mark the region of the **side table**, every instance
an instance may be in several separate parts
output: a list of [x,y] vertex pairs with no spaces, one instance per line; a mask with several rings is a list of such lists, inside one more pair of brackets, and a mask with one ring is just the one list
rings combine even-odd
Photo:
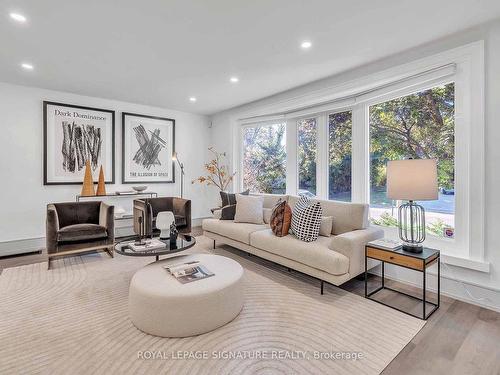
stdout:
[[[439,250],[432,249],[424,247],[423,253],[413,253],[405,251],[401,249],[395,250],[388,250],[368,243],[365,247],[365,297],[374,301],[393,308],[407,314],[421,319],[426,320],[440,307],[440,254]],[[423,285],[422,298],[417,297],[385,286],[385,263],[391,264],[420,272],[422,273]],[[389,290],[423,302],[422,316],[416,315],[405,311],[377,300],[371,297],[383,289]],[[367,277],[368,273],[367,264],[369,258],[382,261],[382,285],[378,288],[368,293],[368,281]],[[437,292],[437,303],[428,301],[426,295],[426,269],[437,262],[438,267],[437,282],[438,291]],[[431,311],[427,312],[426,307],[427,304],[433,305]]]

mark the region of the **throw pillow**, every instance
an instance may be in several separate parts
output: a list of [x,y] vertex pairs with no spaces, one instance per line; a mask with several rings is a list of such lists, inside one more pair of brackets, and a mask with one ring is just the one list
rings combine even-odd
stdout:
[[277,236],[280,237],[286,236],[288,234],[291,222],[292,214],[291,208],[286,201],[280,199],[273,209],[270,221],[270,225],[273,233]]
[[326,217],[323,216],[321,219],[321,222],[319,235],[322,236],[330,237],[331,235],[333,224],[333,217],[330,216]]
[[269,224],[270,222],[273,209],[269,208],[263,208],[263,220],[265,224]]
[[[232,193],[228,193],[226,192],[220,191],[220,195],[222,203],[222,207],[236,204],[236,194]],[[249,195],[249,191],[247,188],[247,190],[241,193],[241,195]]]
[[292,215],[291,228],[294,235],[300,240],[307,242],[311,242],[317,240],[319,233],[321,224],[322,210],[320,203],[310,201],[308,197],[302,196],[296,203],[293,210]]
[[236,212],[234,218],[234,222],[246,223],[263,224],[263,197],[261,196],[237,195],[237,199],[236,208]]
[[236,211],[236,204],[232,204],[234,205],[229,205],[222,207],[221,211],[221,215],[220,220],[234,220],[235,215]]

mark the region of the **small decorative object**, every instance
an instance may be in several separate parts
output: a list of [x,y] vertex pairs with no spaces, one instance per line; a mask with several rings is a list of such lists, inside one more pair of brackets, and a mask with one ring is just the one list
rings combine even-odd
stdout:
[[407,200],[408,203],[403,204],[399,207],[398,214],[399,238],[403,241],[403,250],[415,253],[421,253],[423,249],[422,243],[425,239],[425,209],[420,205],[415,203],[415,201],[428,200],[438,200],[437,172],[437,163],[435,159],[409,159],[401,160],[389,161],[387,165],[387,194],[388,198],[396,200]]
[[237,172],[229,173],[229,167],[225,161],[226,153],[220,153],[216,151],[213,147],[209,147],[209,151],[210,151],[214,154],[214,158],[210,162],[205,164],[205,168],[208,173],[206,176],[201,176],[196,179],[192,181],[193,184],[197,182],[201,184],[205,184],[208,186],[212,185],[217,187],[221,191],[226,191],[229,185],[233,180],[234,176]]
[[176,227],[175,222],[170,225],[170,244],[172,245],[176,244],[177,239],[178,235],[178,231]]
[[443,230],[443,236],[446,238],[454,238],[454,228],[452,227],[444,227]]
[[175,223],[175,218],[173,212],[169,211],[163,211],[158,213],[156,220],[156,227],[161,231],[160,234],[160,239],[168,239],[170,236],[170,228],[171,224]]
[[174,182],[174,163],[172,159],[174,152],[175,126],[175,120],[171,119],[130,113],[122,113],[122,183],[155,183]]
[[142,192],[146,190],[147,188],[148,187],[143,185],[141,186],[134,186],[131,188],[137,192]]
[[142,216],[141,216],[139,217],[138,218],[139,228],[139,232],[138,239],[133,243],[138,246],[144,245],[146,244],[146,240],[144,238],[144,220]]
[[98,183],[96,195],[100,196],[104,196],[106,195],[105,180],[103,169],[102,165],[101,165],[99,174],[99,178]]
[[114,133],[115,111],[44,101],[43,106],[44,145],[43,164],[44,185],[65,185],[72,184],[79,185],[84,177],[86,161],[90,161],[92,173],[96,173],[93,178],[97,178],[97,169],[101,164],[108,173],[108,183],[114,183]]
[[95,196],[94,186],[91,169],[91,165],[89,160],[87,160],[86,163],[85,172],[82,189],[81,192],[81,196]]
[[177,162],[180,168],[181,184],[181,188],[180,197],[183,198],[183,193],[184,175],[184,164],[179,161],[177,152],[174,152],[173,157],[172,155],[172,160]]

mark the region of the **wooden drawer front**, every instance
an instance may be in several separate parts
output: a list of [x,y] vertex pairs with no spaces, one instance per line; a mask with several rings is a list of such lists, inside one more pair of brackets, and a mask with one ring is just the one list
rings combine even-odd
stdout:
[[406,256],[388,251],[381,250],[369,247],[367,247],[367,257],[373,258],[395,264],[421,271],[423,271],[423,260],[414,258],[409,256]]

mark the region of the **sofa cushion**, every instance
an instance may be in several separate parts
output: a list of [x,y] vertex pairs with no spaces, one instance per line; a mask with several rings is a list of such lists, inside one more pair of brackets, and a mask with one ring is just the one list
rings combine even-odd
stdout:
[[211,219],[203,219],[202,226],[203,230],[215,233],[228,238],[245,243],[246,244],[250,244],[250,234],[256,231],[261,230],[267,229],[269,227],[265,224],[237,223],[231,220],[221,220],[215,219],[209,218]]
[[319,237],[315,242],[305,242],[301,241],[291,234],[283,237],[276,237],[270,229],[252,232],[250,236],[250,245],[257,248],[301,263],[309,266],[329,273],[333,275],[342,275],[348,272],[349,266],[349,258],[339,253],[328,248],[332,238],[324,237]]
[[[333,217],[333,221],[332,234],[337,235],[355,230],[358,230],[367,228],[369,224],[368,219],[368,215],[369,205],[367,204],[324,200],[310,199],[313,201],[320,202],[324,216],[329,216]],[[288,202],[293,211],[293,209],[299,198],[295,196],[289,196]]]
[[98,239],[107,237],[107,231],[105,227],[95,224],[83,223],[85,224],[77,224],[66,226],[62,228],[58,231],[58,241],[63,242],[72,242],[77,241]]

